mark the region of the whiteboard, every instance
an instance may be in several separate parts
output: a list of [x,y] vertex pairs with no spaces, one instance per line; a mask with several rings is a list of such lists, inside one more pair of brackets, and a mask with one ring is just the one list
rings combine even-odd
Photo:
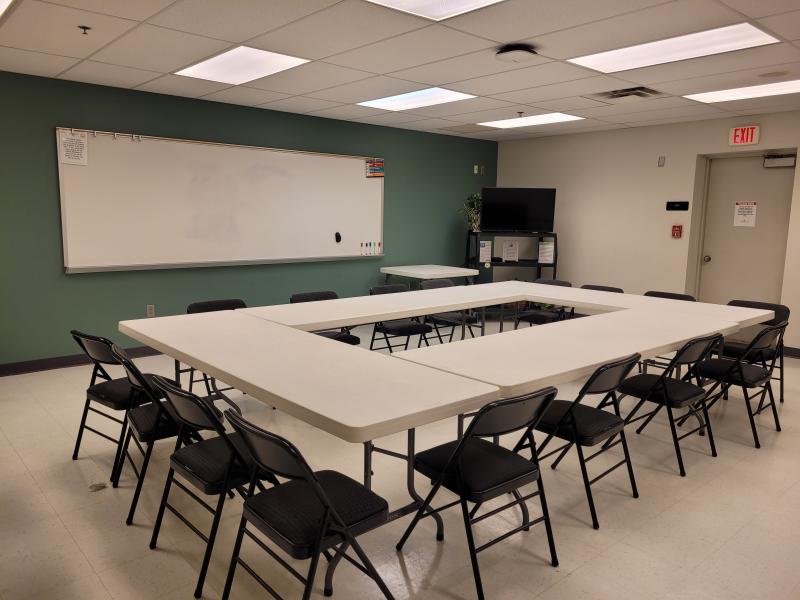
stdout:
[[[69,273],[99,271],[170,268],[238,264],[347,259],[383,252],[383,177],[367,177],[367,158],[313,153],[71,129],[56,128],[65,270]],[[74,141],[82,131],[85,148],[76,147]],[[58,143],[69,137],[73,146]]]

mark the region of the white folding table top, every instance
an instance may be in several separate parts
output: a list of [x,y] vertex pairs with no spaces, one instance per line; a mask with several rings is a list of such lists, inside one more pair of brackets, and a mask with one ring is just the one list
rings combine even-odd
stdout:
[[520,301],[528,301],[571,306],[581,311],[594,313],[616,311],[637,308],[652,310],[659,314],[688,314],[750,325],[773,318],[773,311],[658,298],[515,281],[494,283],[453,287],[371,296],[365,296],[313,302],[256,307],[242,310],[251,315],[296,328],[311,331],[363,324]]
[[493,386],[338,342],[247,315],[238,310],[125,321],[119,323],[119,329],[122,333],[225,382],[250,395],[306,422],[349,442],[364,442],[474,410],[499,397],[499,390]]
[[395,353],[395,357],[499,386],[503,398],[531,392],[541,388],[587,377],[600,365],[638,352],[647,358],[677,349],[689,339],[719,332],[724,335],[738,330],[741,326],[737,323],[688,314],[675,318],[662,318],[653,310],[631,309],[533,327],[526,327],[505,333]]
[[387,275],[393,275],[406,277],[416,279],[435,279],[465,277],[471,277],[479,275],[479,271],[475,269],[437,265],[410,265],[406,266],[402,266],[384,267],[380,268],[380,272]]

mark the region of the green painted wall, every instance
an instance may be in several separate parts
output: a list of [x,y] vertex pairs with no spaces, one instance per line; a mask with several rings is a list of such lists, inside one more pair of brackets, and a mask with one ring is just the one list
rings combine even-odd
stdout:
[[[182,313],[191,301],[223,297],[241,297],[251,305],[283,303],[294,290],[333,289],[343,296],[362,295],[379,280],[378,269],[381,265],[425,263],[462,264],[465,226],[458,210],[465,196],[496,182],[497,143],[382,127],[0,72],[0,114],[2,118],[0,161],[0,364],[77,353],[68,331],[77,328],[111,337],[127,345],[137,344],[116,332],[118,320],[143,317],[146,303],[155,303],[157,315]],[[54,128],[60,126],[345,154],[382,156],[386,159],[384,235],[386,258],[312,263],[141,271],[68,275],[64,274]],[[485,164],[485,176],[472,175],[472,164]],[[119,243],[137,244],[136,230]]]

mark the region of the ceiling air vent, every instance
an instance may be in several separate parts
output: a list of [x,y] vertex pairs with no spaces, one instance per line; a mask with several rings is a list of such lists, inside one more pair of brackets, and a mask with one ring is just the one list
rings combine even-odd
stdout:
[[634,87],[615,90],[594,94],[591,97],[602,101],[614,103],[635,101],[638,100],[656,98],[662,96],[662,92],[643,86]]

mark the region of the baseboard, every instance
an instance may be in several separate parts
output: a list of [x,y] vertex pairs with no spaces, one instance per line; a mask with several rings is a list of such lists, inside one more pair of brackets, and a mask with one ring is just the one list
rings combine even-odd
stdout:
[[791,347],[787,346],[784,346],[784,356],[792,358],[800,358],[800,348]]
[[[26,361],[2,364],[0,366],[0,377],[55,369],[67,367],[83,365],[91,363],[89,357],[84,354],[71,355]],[[151,348],[144,346],[130,348],[125,350],[131,357],[136,358],[160,354],[159,352]]]

